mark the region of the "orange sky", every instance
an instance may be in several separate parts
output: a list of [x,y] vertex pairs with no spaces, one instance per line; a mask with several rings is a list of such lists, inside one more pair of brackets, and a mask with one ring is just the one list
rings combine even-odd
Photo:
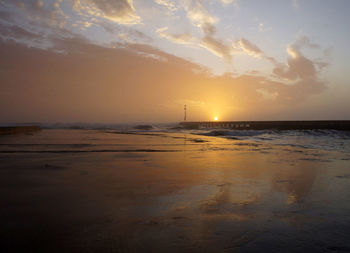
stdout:
[[[269,56],[254,43],[243,38],[235,42],[241,53],[251,60],[252,67],[256,58],[271,69],[269,74],[264,70],[247,69],[243,71],[218,71],[210,64],[210,59],[203,54],[203,62],[194,55],[188,57],[163,49],[166,45],[142,41],[114,41],[106,44],[92,40],[87,34],[79,34],[64,27],[53,26],[39,21],[35,25],[39,30],[32,30],[6,15],[13,7],[11,2],[3,1],[0,19],[1,38],[0,43],[0,117],[0,123],[13,122],[105,122],[113,123],[126,122],[175,122],[183,119],[183,104],[187,105],[188,113],[187,120],[213,120],[215,115],[221,120],[277,120],[300,119],[350,119],[350,103],[348,97],[349,87],[345,85],[332,86],[333,80],[329,79],[330,75],[323,76],[324,70],[331,62],[306,56],[304,52],[311,48],[319,51],[320,47],[305,36],[298,37],[285,47],[285,63],[277,58]],[[213,57],[222,58],[222,62],[232,61],[232,49],[226,56],[225,46],[213,35],[215,22],[208,18],[210,8],[203,13],[208,16],[198,18],[198,10],[193,22],[200,25],[205,36],[199,46]],[[177,39],[180,45],[187,36],[171,37],[167,28],[154,31],[162,38]],[[132,20],[139,18],[145,22],[147,19],[137,16],[124,16]],[[37,1],[33,1],[37,9],[43,8]],[[45,11],[36,14],[44,20]],[[120,19],[107,22],[119,22],[118,27],[122,26]],[[130,32],[132,24],[127,24],[127,32]],[[250,64],[242,58],[242,64]],[[28,18],[27,14],[21,13],[22,17]],[[49,1],[42,6],[49,6]]]

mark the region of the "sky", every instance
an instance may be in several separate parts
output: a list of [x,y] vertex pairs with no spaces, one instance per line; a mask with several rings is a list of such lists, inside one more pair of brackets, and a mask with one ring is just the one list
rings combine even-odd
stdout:
[[0,0],[0,123],[15,122],[88,122],[111,123],[136,122],[177,122],[183,120],[183,106],[187,105],[187,121],[212,120],[216,117],[221,120],[295,120],[350,119],[350,78],[349,67],[350,49],[349,17],[350,1],[344,0],[105,0]]

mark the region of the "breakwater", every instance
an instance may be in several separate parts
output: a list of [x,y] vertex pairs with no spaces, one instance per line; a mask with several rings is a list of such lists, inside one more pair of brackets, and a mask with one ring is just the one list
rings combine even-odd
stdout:
[[262,130],[266,129],[287,130],[303,130],[324,129],[339,130],[350,131],[350,120],[319,120],[315,121],[209,121],[187,122],[180,122],[180,126],[181,126],[187,129],[215,128],[231,129],[244,130]]

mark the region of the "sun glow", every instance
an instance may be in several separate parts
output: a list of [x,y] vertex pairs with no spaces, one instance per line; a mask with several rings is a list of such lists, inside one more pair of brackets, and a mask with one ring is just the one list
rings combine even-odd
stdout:
[[218,117],[216,115],[214,118],[214,121],[218,121]]

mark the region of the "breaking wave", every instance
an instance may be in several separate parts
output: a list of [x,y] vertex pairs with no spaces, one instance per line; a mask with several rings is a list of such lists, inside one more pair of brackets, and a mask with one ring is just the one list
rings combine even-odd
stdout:
[[267,143],[282,146],[290,146],[295,147],[316,149],[331,150],[337,150],[346,152],[350,152],[350,132],[346,131],[330,130],[239,130],[218,129],[214,130],[191,131],[194,134],[224,138],[233,140],[250,141],[261,143]]

